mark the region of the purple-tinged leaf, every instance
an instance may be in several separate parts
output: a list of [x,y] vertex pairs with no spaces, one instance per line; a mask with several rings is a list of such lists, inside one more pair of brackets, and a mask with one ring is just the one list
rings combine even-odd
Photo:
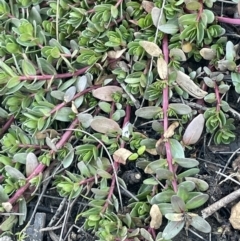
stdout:
[[204,114],[199,114],[198,116],[193,119],[186,129],[184,134],[183,137],[183,143],[186,145],[190,145],[194,144],[198,141],[201,136],[204,127],[204,123],[205,121],[203,115]]
[[175,212],[180,213],[182,213],[186,211],[186,206],[184,202],[181,198],[176,195],[173,195],[171,198],[171,203],[173,208]]
[[185,223],[184,221],[170,221],[166,226],[164,230],[163,231],[162,237],[167,240],[169,240],[176,236],[183,228]]

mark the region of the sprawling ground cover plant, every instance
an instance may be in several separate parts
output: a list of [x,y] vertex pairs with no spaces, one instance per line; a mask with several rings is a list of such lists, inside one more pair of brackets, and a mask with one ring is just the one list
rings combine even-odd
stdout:
[[[223,98],[230,88],[224,80],[224,72],[230,71],[236,91],[239,93],[240,74],[236,62],[238,58],[235,46],[223,36],[225,31],[216,21],[229,21],[225,18],[216,18],[211,10],[214,1],[161,0],[149,1],[119,1],[55,0],[50,1],[36,0],[0,0],[0,19],[1,23],[0,42],[0,95],[1,101],[0,116],[2,120],[0,166],[0,212],[5,215],[10,212],[24,215],[13,215],[2,220],[0,229],[3,234],[10,233],[16,222],[26,228],[27,205],[47,177],[45,170],[51,170],[52,185],[61,197],[66,197],[70,200],[80,198],[88,200],[90,206],[76,215],[76,222],[83,217],[85,230],[92,231],[98,240],[171,240],[184,228],[192,227],[208,234],[211,230],[210,225],[201,217],[191,211],[203,205],[208,199],[208,195],[203,193],[208,189],[207,183],[195,177],[199,172],[197,159],[185,156],[185,148],[192,148],[200,138],[204,127],[216,144],[228,144],[235,139],[233,121],[226,113],[231,109]],[[130,164],[137,170],[136,180],[127,181],[121,175],[121,169]],[[197,105],[206,105],[207,111],[199,113],[188,105],[184,104],[184,100],[197,100]],[[128,184],[139,183],[136,193],[128,193],[127,203],[122,201],[122,191],[127,192]],[[208,61],[208,66],[183,68],[184,64],[194,60],[198,62],[204,59]],[[144,133],[137,127],[144,124],[145,118],[151,126],[151,133]],[[171,103],[171,97],[181,97],[183,103]],[[22,241],[25,235],[25,228],[15,236]],[[167,221],[161,227],[163,215]],[[124,205],[128,207],[127,212],[122,212]],[[58,240],[62,240],[62,231]]]

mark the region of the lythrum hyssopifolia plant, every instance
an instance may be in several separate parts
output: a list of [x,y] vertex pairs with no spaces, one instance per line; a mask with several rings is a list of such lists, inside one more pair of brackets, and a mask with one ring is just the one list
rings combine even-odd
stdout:
[[[190,226],[207,233],[211,231],[209,224],[192,210],[201,207],[208,199],[208,195],[203,193],[208,187],[207,183],[195,177],[199,173],[198,160],[185,156],[185,148],[192,148],[200,139],[204,128],[213,135],[216,143],[228,143],[234,140],[232,119],[227,119],[228,104],[223,99],[229,88],[224,81],[223,66],[232,72],[233,83],[238,93],[239,73],[233,46],[222,37],[224,30],[217,22],[211,8],[214,1],[161,0],[147,1],[94,1],[28,0],[8,1],[0,0],[0,93],[1,103],[0,110],[1,136],[0,171],[0,211],[1,217],[0,232],[10,234],[15,226],[19,227],[17,237],[23,237],[28,225],[27,205],[37,193],[39,203],[43,197],[44,190],[51,187],[48,191],[56,190],[59,196],[73,202],[80,199],[88,204],[85,208],[66,216],[58,239],[64,238],[67,234],[64,227],[72,225],[73,221],[67,218],[73,217],[77,226],[84,220],[84,228],[102,241],[129,240],[169,240],[178,234],[184,226],[187,231]],[[198,113],[187,105],[182,103],[171,103],[171,97],[177,97],[193,101],[197,100],[208,107],[206,113]],[[213,65],[200,71],[182,67],[184,62],[195,60],[200,61],[204,57]],[[146,119],[152,123],[151,131],[143,131],[140,127]],[[161,226],[163,216],[169,221],[165,227]],[[56,224],[54,217],[48,225],[52,226]],[[227,21],[223,17],[218,21]]]

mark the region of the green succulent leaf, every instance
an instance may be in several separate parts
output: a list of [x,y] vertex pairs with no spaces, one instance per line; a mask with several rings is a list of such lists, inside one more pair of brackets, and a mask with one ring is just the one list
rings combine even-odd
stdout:
[[211,227],[210,225],[206,220],[199,216],[194,216],[196,217],[192,217],[191,223],[191,227],[192,226],[196,229],[202,232],[206,233],[210,233],[211,231]]
[[199,163],[197,160],[190,158],[175,158],[172,160],[181,166],[187,168],[191,168],[196,166],[200,164]]
[[169,139],[171,151],[173,158],[185,158],[185,156],[184,151],[182,146],[177,140],[173,139]]
[[2,203],[3,202],[7,202],[9,199],[8,195],[4,192],[4,187],[3,189],[2,185],[0,185],[0,202]]
[[193,209],[197,208],[201,206],[209,199],[209,195],[205,194],[201,194],[197,196],[196,196],[189,200],[186,204],[186,207],[189,211],[189,209]]
[[183,229],[185,222],[184,220],[180,221],[171,221],[168,223],[163,231],[162,237],[165,239],[171,239],[173,238]]
[[26,179],[24,175],[20,171],[13,167],[8,165],[5,166],[5,171],[7,172],[9,176],[16,180],[25,179]]

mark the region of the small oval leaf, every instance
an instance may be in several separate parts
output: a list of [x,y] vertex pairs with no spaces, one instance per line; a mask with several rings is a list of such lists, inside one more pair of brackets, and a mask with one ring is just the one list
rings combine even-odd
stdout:
[[189,94],[194,97],[198,99],[200,99],[204,98],[207,94],[208,93],[204,91],[200,88],[191,80],[189,76],[184,73],[180,71],[177,71],[177,76],[176,80],[177,84]]
[[160,228],[160,227],[162,223],[162,214],[158,206],[159,205],[153,204],[150,210],[150,214],[151,218],[150,227],[156,229]]
[[176,112],[177,114],[184,115],[190,114],[192,111],[192,110],[188,105],[177,103],[171,103],[170,105],[169,103],[169,108],[170,108]]
[[112,178],[112,175],[107,172],[107,171],[100,169],[99,170],[98,168],[97,173],[100,177],[108,179]]
[[209,199],[209,195],[205,194],[201,194],[199,195],[195,197],[194,197],[187,202],[186,205],[187,209],[193,209],[197,208],[201,206]]
[[183,136],[183,143],[186,145],[190,145],[194,144],[198,141],[201,136],[204,126],[205,119],[204,118],[203,114],[199,114],[198,116],[193,119],[186,129],[186,130]]
[[194,216],[196,217],[192,217],[190,225],[194,227],[196,229],[202,232],[206,233],[210,233],[211,231],[211,227],[210,225],[206,220],[199,216]]
[[179,165],[185,168],[191,168],[196,166],[200,164],[199,163],[197,160],[190,158],[174,158],[174,162],[175,162]]
[[35,170],[39,163],[37,158],[35,154],[31,152],[32,153],[28,153],[26,159],[26,176],[29,177]]
[[156,43],[148,41],[139,41],[139,45],[143,47],[146,52],[150,55],[154,57],[160,57],[158,56],[162,55],[162,51],[158,46]]
[[136,109],[135,115],[142,118],[147,119],[151,119],[156,118],[156,116],[160,114],[162,111],[163,110],[159,107],[153,106],[149,106],[147,107],[143,107],[137,110]]
[[208,183],[203,180],[193,177],[186,177],[185,179],[186,181],[190,181],[194,182],[196,186],[199,191],[204,191],[208,190],[209,186]]
[[84,128],[88,128],[90,125],[93,119],[93,116],[91,114],[85,113],[81,113],[77,115],[79,121]]
[[69,87],[65,93],[64,97],[64,101],[67,103],[71,101],[72,101],[72,100],[74,97],[76,93],[76,87],[75,86],[71,86],[70,89]]
[[183,221],[171,221],[168,223],[163,231],[162,237],[166,240],[169,240],[176,236],[183,228],[185,224],[185,223],[184,219]]
[[95,117],[90,124],[91,128],[100,133],[105,133],[103,134],[114,132],[121,133],[121,129],[118,123],[111,119],[110,119],[103,117]]
[[159,59],[158,57],[157,63],[157,67],[158,73],[161,79],[167,79],[168,75],[168,67],[167,63],[164,59],[160,57]]
[[103,86],[105,87],[101,87],[92,91],[93,96],[98,99],[105,101],[113,101],[112,95],[114,94],[112,93],[118,92],[123,93],[123,91],[121,87],[115,86]]
[[132,152],[127,149],[123,148],[120,148],[113,153],[113,157],[114,161],[125,165],[126,164],[126,160],[128,159],[131,154],[132,156]]
[[5,168],[5,170],[9,175],[10,176],[14,179],[18,180],[22,179],[26,179],[24,175],[18,170],[15,168],[8,165],[6,165]]

